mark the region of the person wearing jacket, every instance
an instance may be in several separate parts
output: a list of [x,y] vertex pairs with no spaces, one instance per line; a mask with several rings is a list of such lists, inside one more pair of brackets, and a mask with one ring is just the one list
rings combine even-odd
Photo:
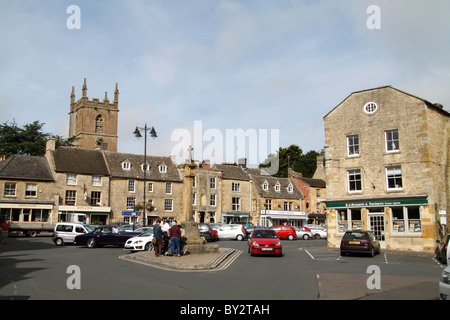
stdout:
[[175,254],[176,249],[177,251],[177,257],[180,257],[181,253],[180,249],[181,231],[181,229],[179,225],[175,222],[174,222],[172,226],[169,230],[169,234],[171,238],[172,246],[172,253],[173,257]]
[[157,258],[160,254],[161,256],[162,244],[162,229],[160,225],[162,220],[158,219],[155,226],[154,225],[153,232],[154,238],[156,239],[155,250],[155,255]]

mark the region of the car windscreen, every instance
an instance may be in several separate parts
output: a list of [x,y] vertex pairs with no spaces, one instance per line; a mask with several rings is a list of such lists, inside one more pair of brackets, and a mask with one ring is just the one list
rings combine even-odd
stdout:
[[253,233],[253,238],[278,238],[276,232],[272,230],[255,230]]
[[153,230],[148,230],[148,231],[143,233],[138,236],[140,237],[148,237],[152,235],[153,235]]
[[347,232],[344,236],[343,238],[346,239],[368,239],[368,237],[366,233],[362,232]]

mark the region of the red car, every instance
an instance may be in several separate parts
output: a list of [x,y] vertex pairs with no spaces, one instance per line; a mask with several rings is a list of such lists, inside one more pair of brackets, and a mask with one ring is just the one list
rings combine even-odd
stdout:
[[291,226],[273,226],[275,227],[271,227],[270,229],[275,231],[277,235],[280,239],[287,239],[291,240],[296,239],[296,233],[295,229]]
[[280,240],[274,230],[266,229],[255,229],[248,240],[248,251],[250,255],[259,254],[271,254],[275,255],[282,256],[282,245]]

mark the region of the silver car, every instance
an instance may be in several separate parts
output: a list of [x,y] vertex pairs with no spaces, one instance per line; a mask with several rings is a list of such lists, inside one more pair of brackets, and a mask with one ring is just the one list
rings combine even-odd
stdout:
[[314,236],[312,232],[308,231],[305,227],[301,227],[293,226],[294,230],[296,231],[296,235],[297,239],[301,239],[306,240],[313,238]]
[[447,267],[442,271],[441,276],[439,283],[439,299],[443,300],[447,300],[450,299],[450,267]]
[[65,222],[56,223],[54,230],[52,239],[56,246],[61,246],[68,243],[73,244],[75,237],[79,235],[91,232],[93,229],[91,226],[79,223]]
[[229,224],[219,227],[217,230],[219,240],[224,239],[235,239],[241,241],[245,238],[245,236],[244,225],[236,224]]
[[312,224],[308,224],[304,226],[308,228],[309,228],[313,234],[314,235],[314,239],[326,239],[327,237],[327,228],[324,227],[320,225]]

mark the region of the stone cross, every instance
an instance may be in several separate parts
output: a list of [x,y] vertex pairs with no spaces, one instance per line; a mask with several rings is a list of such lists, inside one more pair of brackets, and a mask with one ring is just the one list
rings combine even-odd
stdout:
[[193,150],[192,145],[189,145],[188,149],[186,150],[189,152],[188,159],[189,163],[192,163],[192,152]]

